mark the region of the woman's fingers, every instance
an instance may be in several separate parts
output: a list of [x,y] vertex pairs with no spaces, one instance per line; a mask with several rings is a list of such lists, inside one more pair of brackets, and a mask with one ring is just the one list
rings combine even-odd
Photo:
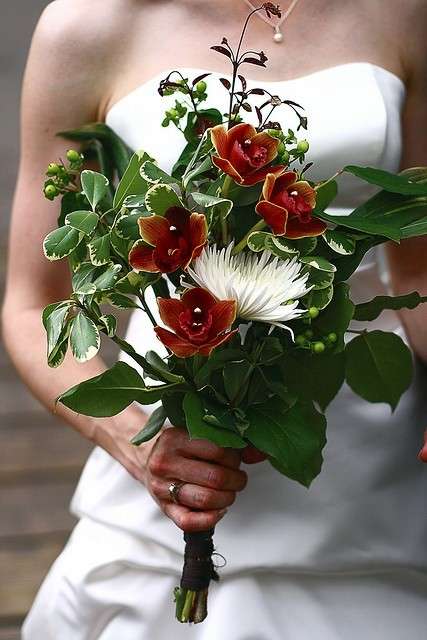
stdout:
[[[232,505],[236,496],[235,492],[229,491],[220,491],[199,486],[198,484],[185,483],[179,490],[178,503],[193,509],[206,511],[216,509],[223,509]],[[169,490],[170,481],[155,480],[153,487],[153,491],[159,501],[171,501]]]
[[252,445],[250,445],[243,449],[241,458],[244,463],[249,464],[255,464],[267,460],[267,455],[260,451]]
[[238,468],[241,462],[241,455],[239,450],[221,447],[205,439],[190,439],[188,433],[185,429],[173,427],[164,431],[166,439],[165,445],[169,447],[171,443],[184,457],[195,458],[216,462],[225,466],[232,468]]
[[201,531],[205,531],[214,527],[226,513],[226,509],[200,512],[191,510],[184,506],[178,505],[172,502],[166,502],[161,504],[163,511],[178,527],[187,532]]
[[232,469],[220,465],[202,461],[183,458],[175,458],[169,461],[168,465],[167,474],[163,477],[179,479],[178,480],[221,491],[232,491],[234,492],[243,490],[247,483],[247,474],[243,471],[239,469]]
[[424,433],[424,444],[422,448],[419,453],[419,456],[418,456],[421,461],[427,463],[427,429]]

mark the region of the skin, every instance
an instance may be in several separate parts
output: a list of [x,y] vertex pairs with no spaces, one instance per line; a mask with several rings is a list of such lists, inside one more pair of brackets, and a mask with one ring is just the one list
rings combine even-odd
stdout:
[[[67,388],[106,369],[99,356],[83,366],[69,357],[58,370],[50,370],[45,363],[45,337],[40,318],[44,305],[68,296],[70,284],[66,263],[52,265],[42,256],[42,238],[56,226],[57,209],[40,195],[47,163],[64,155],[69,145],[54,134],[102,118],[112,104],[160,71],[181,66],[192,66],[230,73],[224,58],[209,51],[207,43],[218,43],[225,33],[231,43],[236,41],[247,10],[243,2],[180,0],[169,1],[111,0],[55,0],[44,11],[34,35],[23,86],[20,166],[13,208],[7,287],[2,316],[4,340],[14,363],[28,387],[51,412],[54,408],[54,399]],[[270,60],[266,71],[251,66],[250,77],[262,80],[290,79],[345,62],[368,61],[386,68],[402,78],[408,86],[408,97],[403,116],[404,147],[401,167],[425,165],[427,102],[427,6],[423,0],[363,0],[356,3],[342,0],[302,0],[287,24],[285,43],[273,46],[267,26],[255,18],[250,27],[251,47],[267,50]],[[146,417],[135,405],[113,418],[98,420],[76,415],[60,405],[56,412],[72,427],[116,458],[135,478],[144,483],[165,514],[185,531],[213,528],[247,483],[247,474],[241,468],[241,455],[201,440],[190,442],[184,429],[165,429],[157,439],[137,449],[129,445],[129,440],[141,427]],[[425,260],[427,240],[409,240],[389,248],[390,273],[396,294],[413,290],[427,294],[427,268]],[[427,307],[401,315],[411,343],[417,354],[427,362]],[[173,478],[187,482],[180,491],[180,506],[171,502],[167,488]],[[243,453],[243,462],[259,462],[258,452],[249,449]],[[427,442],[420,457],[427,461]],[[157,43],[167,40],[167,46],[160,50]]]

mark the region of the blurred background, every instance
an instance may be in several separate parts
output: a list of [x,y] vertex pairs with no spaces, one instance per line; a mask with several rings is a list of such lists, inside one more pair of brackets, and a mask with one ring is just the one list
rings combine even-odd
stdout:
[[[14,372],[0,340],[0,640],[18,640],[19,627],[47,570],[63,546],[74,523],[68,511],[68,505],[82,466],[90,450],[89,444],[46,412],[29,394]],[[3,1],[1,6],[0,69],[1,130],[0,213],[0,300],[3,296],[8,230],[11,204],[18,161],[19,143],[19,108],[21,80],[33,30],[44,7],[49,3],[45,0],[15,0],[11,3]]]

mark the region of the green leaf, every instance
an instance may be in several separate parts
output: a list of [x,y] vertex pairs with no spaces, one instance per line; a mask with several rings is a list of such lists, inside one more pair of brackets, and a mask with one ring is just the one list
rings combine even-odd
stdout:
[[70,336],[70,345],[74,356],[77,361],[81,363],[86,362],[93,358],[98,353],[100,346],[100,337],[98,329],[94,322],[83,313],[81,311],[73,320]]
[[367,167],[363,167],[352,165],[348,165],[342,170],[356,176],[367,182],[380,187],[384,190],[405,195],[414,195],[427,196],[427,183],[423,182],[414,181],[413,176],[406,174],[397,175],[377,168]]
[[403,392],[410,386],[412,380],[413,368],[411,352],[398,335],[376,330],[359,335],[346,345],[346,380],[352,390],[363,398],[371,402],[385,402],[395,409]]
[[326,421],[324,416],[316,411],[312,405],[299,403],[288,409],[280,399],[260,405],[255,405],[247,410],[247,415],[250,425],[245,434],[246,438],[256,447],[271,457],[273,465],[283,474],[307,487],[320,472],[322,463],[322,450],[326,442]]
[[330,273],[334,273],[336,270],[336,266],[324,258],[320,256],[313,256],[309,256],[300,258],[300,261],[305,264],[310,266],[311,268]]
[[313,324],[317,332],[322,335],[326,335],[331,332],[335,332],[338,338],[334,351],[341,351],[344,347],[344,335],[349,325],[354,313],[354,305],[349,296],[349,286],[345,283],[340,283],[335,285],[333,298],[329,305],[320,314]]
[[88,244],[89,255],[91,262],[94,266],[101,266],[109,263],[110,259],[110,234],[108,233],[104,235],[94,239]]
[[114,307],[121,309],[140,309],[140,307],[133,299],[119,293],[113,292],[108,294],[108,299]]
[[306,350],[299,349],[287,354],[285,359],[280,364],[281,369],[289,392],[296,395],[300,399],[316,402],[324,411],[338,392],[345,380],[345,357],[342,351],[335,354],[328,351],[322,354],[314,354]]
[[337,268],[335,275],[335,281],[340,282],[348,280],[351,275],[355,272],[366,254],[372,247],[382,243],[383,242],[383,238],[373,236],[366,238],[357,241],[354,254],[346,256],[341,256],[337,255],[334,260],[334,263]]
[[336,197],[338,192],[338,186],[336,180],[332,180],[327,182],[322,185],[318,186],[316,190],[316,210],[324,211],[333,201]]
[[165,393],[162,397],[161,401],[167,415],[167,417],[171,424],[175,426],[185,426],[185,417],[182,406],[184,395],[183,393]]
[[134,401],[144,404],[153,404],[162,398],[163,394],[174,389],[179,390],[178,385],[161,385],[154,387],[147,387],[138,372],[130,366],[123,362],[117,362],[114,366],[103,373],[91,379],[76,385],[58,398],[61,403],[76,412],[93,417],[108,417],[116,415],[122,411]]
[[99,269],[89,262],[83,262],[73,275],[72,279],[72,283],[73,291],[78,292],[83,287],[87,284],[91,284],[95,278],[95,274],[99,273]]
[[354,253],[356,246],[356,242],[354,238],[348,234],[341,230],[331,230],[327,229],[322,236],[327,245],[336,253],[343,255],[350,255]]
[[414,291],[414,292],[399,296],[376,296],[371,301],[359,304],[355,308],[354,319],[360,321],[371,321],[375,319],[386,309],[396,311],[404,308],[411,309],[416,308],[419,304],[427,302],[427,296],[420,296],[419,292]]
[[200,388],[208,383],[213,372],[219,369],[222,369],[225,363],[230,362],[238,362],[246,359],[247,357],[246,353],[241,349],[231,349],[230,348],[223,350],[218,350],[213,352],[206,363],[201,367],[195,376],[195,384]]
[[145,194],[148,188],[148,184],[141,175],[140,171],[142,166],[146,161],[151,160],[150,156],[142,150],[140,150],[132,156],[124,174],[118,186],[114,197],[113,204],[113,208],[120,208],[126,198],[131,195],[136,195]]
[[139,230],[138,221],[143,215],[139,212],[135,214],[134,213],[121,217],[117,223],[115,227],[116,233],[122,238],[135,241],[141,238]]
[[130,248],[132,243],[128,240],[121,238],[116,232],[114,228],[110,232],[110,241],[111,247],[116,254],[124,260],[127,261]]
[[131,439],[131,443],[135,446],[139,446],[144,443],[150,440],[157,435],[163,426],[165,421],[166,421],[167,415],[162,405],[154,411],[152,413],[145,424],[142,430],[135,436]]
[[44,327],[47,333],[47,357],[49,358],[56,347],[60,339],[70,310],[72,306],[71,301],[63,301],[65,302],[54,303],[47,306],[43,312],[42,319]]
[[109,181],[103,174],[89,170],[84,170],[81,175],[82,190],[94,210],[99,203],[104,197],[108,191]]
[[309,268],[309,277],[308,284],[312,286],[316,290],[326,289],[331,286],[334,280],[334,273]]
[[165,184],[177,184],[177,179],[171,176],[167,173],[161,169],[152,161],[147,161],[141,166],[140,173],[143,179],[148,183],[153,184],[157,184],[161,182]]
[[248,363],[243,361],[244,362],[231,362],[225,364],[222,370],[225,391],[230,401],[235,400],[237,396],[243,394],[247,388],[249,380],[246,376],[248,369]]
[[106,155],[111,160],[117,171],[120,178],[125,172],[132,154],[131,150],[117,134],[107,125],[103,123],[90,123],[77,129],[61,132],[57,134],[68,139],[81,142],[92,143],[95,141],[99,142],[103,147]]
[[334,287],[331,285],[325,288],[313,289],[304,300],[307,307],[316,307],[320,310],[325,309],[330,303],[333,297]]
[[86,243],[82,240],[77,246],[68,256],[69,264],[73,274],[87,258],[87,247]]
[[224,219],[228,216],[233,207],[233,203],[230,199],[212,196],[201,193],[193,192],[191,195],[196,204],[206,209],[209,214],[210,220],[214,215]]
[[125,276],[117,281],[115,286],[115,290],[121,293],[134,295],[141,291],[145,291],[150,285],[151,286],[161,278],[161,275],[156,273],[138,273],[131,271]]
[[99,221],[99,217],[96,213],[89,211],[75,211],[67,215],[65,219],[65,223],[71,227],[83,233],[88,236],[91,236],[95,230]]
[[187,428],[191,439],[206,439],[222,447],[243,448],[247,445],[239,435],[228,430],[213,426],[204,421],[205,411],[201,397],[196,392],[187,392],[184,398],[183,407],[186,419]]
[[240,207],[255,203],[258,201],[261,191],[261,187],[259,184],[249,187],[243,187],[233,182],[227,193],[227,195],[230,199]]
[[146,208],[153,213],[162,216],[166,213],[169,208],[174,207],[183,207],[183,204],[176,193],[172,188],[172,187],[166,184],[159,184],[151,187],[147,191],[145,200]]
[[160,379],[167,382],[180,383],[185,383],[185,378],[170,371],[166,362],[154,351],[150,350],[145,355],[146,360],[149,364],[154,372],[158,374]]
[[43,243],[43,249],[45,257],[52,261],[59,260],[71,254],[76,248],[82,240],[83,234],[69,226],[63,226],[53,231],[47,235]]
[[100,273],[93,282],[94,285],[97,291],[102,291],[107,290],[113,288],[114,285],[122,268],[121,265],[113,264],[110,265]]
[[116,317],[110,314],[106,314],[108,315],[103,315],[99,317],[99,322],[105,327],[107,334],[109,337],[113,337],[116,333],[117,325],[117,321]]
[[68,214],[78,210],[83,210],[89,206],[86,199],[82,193],[76,192],[67,192],[62,196],[61,203],[61,210],[60,214],[58,218],[58,227],[65,225],[65,219]]

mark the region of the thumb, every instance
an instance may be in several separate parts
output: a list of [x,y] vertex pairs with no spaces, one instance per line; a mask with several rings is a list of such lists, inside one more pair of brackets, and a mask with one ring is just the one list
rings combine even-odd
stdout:
[[261,462],[267,459],[267,456],[252,445],[248,445],[242,452],[242,461],[247,464],[253,464]]

